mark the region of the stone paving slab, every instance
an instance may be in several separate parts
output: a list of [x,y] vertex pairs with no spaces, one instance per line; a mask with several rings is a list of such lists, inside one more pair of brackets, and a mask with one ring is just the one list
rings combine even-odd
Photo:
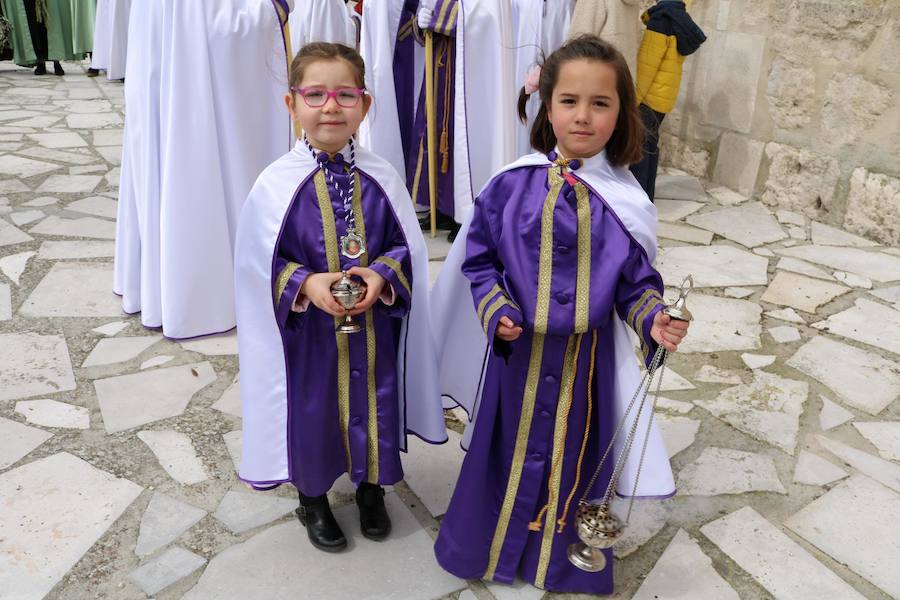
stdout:
[[[784,523],[791,529],[841,563],[845,564],[874,584],[891,597],[900,598],[900,537],[885,532],[886,525],[900,523],[900,495],[865,476],[857,475],[837,486],[790,518]],[[859,551],[865,548],[869,551]]]
[[[385,500],[393,522],[392,536],[382,542],[373,542],[362,537],[359,531],[357,508],[353,505],[335,510],[335,516],[349,540],[349,550],[339,554],[322,553],[311,546],[303,528],[297,520],[274,526],[242,543],[234,545],[214,558],[195,587],[184,596],[184,600],[245,600],[249,598],[276,598],[295,594],[302,589],[311,598],[328,598],[332,600],[358,600],[362,598],[377,598],[381,600],[415,600],[436,599],[465,587],[465,582],[443,572],[434,562],[431,539],[418,524],[412,514],[394,494],[387,494]],[[364,577],[362,573],[378,573],[378,577]]]
[[41,600],[66,573],[112,524],[141,492],[141,487],[125,479],[119,479],[70,454],[59,453],[36,461],[0,475],[0,496],[3,506],[0,516],[0,588],[8,598],[19,600]]
[[758,513],[748,506],[700,527],[701,532],[755,579],[778,600],[821,600],[828,598],[847,600],[865,600],[863,596],[856,591]]

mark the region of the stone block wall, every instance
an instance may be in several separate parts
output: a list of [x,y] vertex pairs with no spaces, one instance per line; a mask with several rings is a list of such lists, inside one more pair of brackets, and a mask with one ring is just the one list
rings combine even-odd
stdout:
[[800,211],[814,218],[890,244],[900,244],[900,0],[694,0],[690,10],[709,38],[687,61],[677,107],[663,122],[661,162],[761,199],[770,206]]

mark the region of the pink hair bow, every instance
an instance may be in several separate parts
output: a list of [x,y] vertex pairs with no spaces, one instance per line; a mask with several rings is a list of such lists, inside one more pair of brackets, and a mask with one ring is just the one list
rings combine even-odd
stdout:
[[524,85],[525,94],[529,95],[533,94],[539,90],[540,77],[541,73],[541,65],[536,65],[527,73]]

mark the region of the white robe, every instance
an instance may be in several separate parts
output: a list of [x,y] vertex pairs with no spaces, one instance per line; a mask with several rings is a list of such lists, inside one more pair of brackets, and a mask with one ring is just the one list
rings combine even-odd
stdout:
[[286,53],[282,27],[273,0],[145,0],[135,3],[131,23],[132,51],[128,58],[126,85],[126,120],[121,181],[114,291],[122,295],[125,312],[140,312],[143,325],[162,328],[167,337],[186,338],[229,330],[235,326],[233,272],[233,244],[240,210],[254,181],[263,168],[292,146],[291,120],[282,100],[288,86]]
[[[240,479],[261,486],[289,481],[287,383],[284,350],[273,306],[272,267],[276,244],[296,190],[317,171],[318,165],[299,141],[297,147],[266,168],[253,186],[242,213],[237,239],[235,272],[243,419],[243,448]],[[410,253],[413,276],[410,311],[403,320],[397,360],[401,449],[406,450],[406,434],[412,432],[430,441],[447,441],[441,406],[428,291],[428,251],[403,180],[385,160],[359,147],[356,156],[358,170],[371,176],[383,189],[403,230]]]
[[357,44],[357,33],[356,26],[351,17],[350,11],[343,0],[300,0],[291,13],[289,21],[293,54],[295,54],[305,45],[312,42],[325,42],[340,43],[355,48]]
[[98,0],[95,17],[94,42],[91,60],[91,68],[106,71],[107,79],[116,80],[126,77],[126,66],[129,22],[132,0]]
[[517,91],[515,77],[516,54],[511,0],[459,0],[457,28],[454,122],[454,183],[455,217],[460,223],[473,204],[475,195],[502,166],[516,158],[516,109]]
[[[360,33],[360,52],[366,64],[366,87],[372,94],[374,101],[372,109],[358,131],[361,144],[389,162],[399,174],[405,174],[407,169],[401,138],[393,67],[395,47],[404,0],[371,0],[364,5]],[[415,76],[413,93],[417,104],[424,76],[424,49],[417,46],[414,61]]]
[[[461,267],[466,255],[466,239],[473,212],[469,210],[432,291],[433,328],[438,354],[441,391],[445,398],[451,397],[471,415],[471,423],[467,426],[463,441],[466,447],[476,424],[481,391],[478,386],[486,365],[487,340],[473,306],[469,281],[462,272]],[[574,174],[606,201],[632,236],[645,250],[651,262],[655,261],[657,217],[656,209],[627,169],[612,167],[602,154],[586,161]],[[614,312],[611,319],[615,341],[615,384],[616,424],[620,420],[641,379],[633,343],[625,324]],[[636,496],[670,496],[674,491],[674,481],[665,446],[655,420],[650,429],[647,450]],[[619,481],[618,492],[622,495],[631,495],[650,413],[646,409],[641,417],[634,444]],[[501,173],[515,168],[550,164],[545,155],[536,153],[524,157],[502,169]],[[621,433],[617,440],[615,452],[618,457],[625,435]],[[628,433],[633,422],[631,418],[623,431]]]

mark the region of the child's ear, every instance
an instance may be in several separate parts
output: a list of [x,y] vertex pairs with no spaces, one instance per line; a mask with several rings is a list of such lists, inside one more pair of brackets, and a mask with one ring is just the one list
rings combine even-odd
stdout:
[[296,117],[294,109],[294,98],[293,93],[285,94],[284,101],[287,108],[291,116],[292,120],[296,120]]
[[367,94],[362,97],[363,105],[363,117],[365,117],[371,107],[372,101],[372,97]]

